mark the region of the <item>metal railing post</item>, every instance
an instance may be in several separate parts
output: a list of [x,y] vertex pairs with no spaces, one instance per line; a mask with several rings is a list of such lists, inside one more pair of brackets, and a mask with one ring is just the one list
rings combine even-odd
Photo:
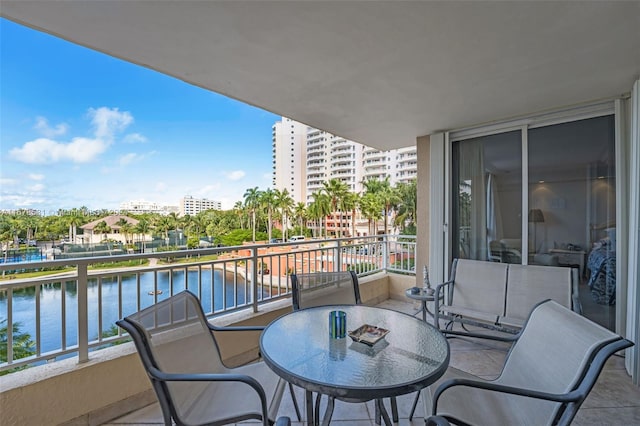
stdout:
[[77,293],[78,315],[78,362],[83,363],[89,360],[88,351],[88,342],[89,338],[88,333],[88,299],[87,295],[88,281],[88,267],[87,263],[79,263],[77,266],[78,275],[77,282]]
[[337,261],[337,267],[336,271],[342,271],[342,255],[341,244],[341,240],[337,240],[337,244],[336,247],[337,253],[336,257]]
[[[252,273],[251,271],[253,286],[252,285],[253,296],[252,305],[254,314],[258,312],[258,266],[259,268],[258,261],[258,248],[254,246],[251,250],[252,254]],[[262,276],[262,274],[259,275]]]
[[389,252],[390,254],[389,245],[390,243],[388,234],[384,234],[386,235],[383,237],[384,241],[383,248],[383,266],[382,264],[384,272],[388,272],[389,262]]

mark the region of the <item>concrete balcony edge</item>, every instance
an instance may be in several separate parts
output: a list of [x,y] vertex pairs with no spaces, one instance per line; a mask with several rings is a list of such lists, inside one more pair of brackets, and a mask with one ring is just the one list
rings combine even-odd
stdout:
[[[1,425],[24,424],[99,425],[155,402],[155,395],[137,355],[133,343],[128,343],[92,352],[88,362],[79,364],[75,358],[26,369],[0,378],[0,406],[2,410]],[[388,299],[404,299],[404,289],[415,285],[416,276],[410,275],[390,274],[382,272],[359,278],[362,303],[374,305]],[[244,332],[242,340],[232,333],[216,334],[226,363],[230,366],[238,365],[258,359],[258,344],[259,332]],[[288,298],[260,306],[258,314],[248,311],[232,313],[215,318],[215,323],[221,325],[264,325],[291,310],[291,302]]]

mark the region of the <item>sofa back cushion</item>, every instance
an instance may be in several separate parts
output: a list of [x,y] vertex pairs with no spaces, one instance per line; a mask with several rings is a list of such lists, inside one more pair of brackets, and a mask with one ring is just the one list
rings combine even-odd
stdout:
[[525,320],[534,306],[543,300],[551,299],[563,306],[572,309],[572,275],[571,268],[527,265],[510,265],[508,270],[505,317]]
[[458,306],[502,316],[505,311],[506,281],[508,264],[462,259],[458,259],[454,272],[454,281],[451,305]]

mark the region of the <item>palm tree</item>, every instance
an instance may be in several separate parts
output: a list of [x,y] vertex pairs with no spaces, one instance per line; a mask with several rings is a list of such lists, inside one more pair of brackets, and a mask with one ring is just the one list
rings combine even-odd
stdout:
[[28,213],[26,211],[19,214],[20,222],[20,227],[25,230],[26,236],[26,240],[29,241],[33,240],[37,231],[38,227],[38,223],[36,219],[33,215]]
[[369,235],[376,235],[377,233],[376,225],[378,220],[381,218],[383,208],[382,204],[378,198],[374,193],[366,193],[360,198],[359,203],[360,209],[364,217],[367,218],[368,222]]
[[[33,342],[29,333],[22,333],[20,330],[20,322],[12,323],[12,340],[13,359],[19,359],[24,358],[35,354],[35,342]],[[0,363],[8,361],[8,332],[7,319],[2,319],[0,322]],[[7,374],[10,371],[4,371],[1,375]]]
[[[333,178],[327,182],[323,182],[323,191],[330,197],[331,212],[335,218],[335,213],[338,212],[338,224],[341,225],[341,217],[340,204],[341,200],[349,190],[346,184],[338,179]],[[336,236],[340,236],[339,234],[340,230],[336,232]]]
[[[0,241],[5,245],[4,254],[4,263],[6,263],[8,258],[9,250],[11,244],[16,242],[19,229],[18,226],[18,222],[13,215],[2,215],[0,222]],[[6,271],[3,269],[2,275],[4,276]]]
[[124,234],[125,240],[125,246],[127,243],[127,237],[126,233],[128,222],[126,218],[122,217],[113,225],[118,227],[118,231],[120,234]]
[[66,226],[63,222],[63,217],[53,215],[44,217],[40,225],[41,231],[41,235],[47,240],[51,241],[52,247],[55,243],[55,240],[59,238],[60,236],[65,234],[66,230],[65,231]]
[[[205,218],[203,214],[205,212],[200,212],[194,216],[191,216],[191,221],[190,225],[191,225],[190,236],[194,234],[199,240],[206,228]],[[195,232],[191,232],[191,231],[195,230]]]
[[245,201],[244,204],[246,209],[251,213],[252,225],[252,242],[256,242],[256,211],[259,206],[260,195],[260,191],[258,187],[254,187],[246,190],[243,196]]
[[318,220],[319,224],[320,235],[322,238],[322,228],[323,230],[322,222],[323,218],[325,221],[325,239],[327,236],[326,234],[327,230],[326,225],[326,221],[327,217],[331,211],[330,199],[328,195],[323,192],[319,191],[315,191],[312,195],[313,201],[310,205],[308,209],[309,213],[314,219]]
[[179,245],[178,236],[178,231],[181,226],[181,219],[177,213],[173,212],[172,212],[168,215],[171,225],[171,226],[170,230],[174,230],[176,239],[175,242],[176,245]]
[[143,218],[138,223],[135,227],[135,232],[142,236],[142,253],[144,253],[146,248],[146,234],[147,234],[151,231],[152,227],[148,220]]
[[168,216],[160,216],[155,223],[155,228],[162,233],[165,241],[165,245],[168,245],[169,237],[169,232],[173,227],[172,219]]
[[406,228],[415,226],[417,207],[417,185],[415,179],[408,183],[400,183],[396,186],[396,190],[400,199],[397,215],[395,219],[395,225],[401,227],[403,233]]
[[272,228],[273,224],[272,219],[273,211],[275,207],[277,201],[276,196],[276,192],[270,189],[268,189],[261,193],[260,200],[260,205],[266,210],[267,214],[267,221],[268,241],[271,242],[272,238]]
[[377,194],[383,205],[384,211],[384,234],[386,235],[388,232],[388,218],[389,214],[394,206],[395,206],[400,202],[400,198],[397,194],[394,188],[392,188],[389,181],[388,175],[382,182],[382,186],[380,190]]
[[243,205],[241,201],[237,201],[234,205],[233,210],[234,212],[238,217],[240,224],[241,229],[244,229],[244,210]]
[[[120,232],[124,234],[125,238],[125,244],[129,244],[133,239],[134,225],[128,222],[127,222],[120,226]],[[131,238],[128,237],[131,236]]]
[[288,217],[291,212],[295,202],[291,196],[286,188],[280,191],[278,190],[275,191],[276,205],[279,210],[281,215],[282,233],[284,242],[287,238],[288,222]]
[[[82,225],[86,217],[85,212],[79,209],[73,208],[72,210],[68,211],[65,215],[67,223],[69,227],[69,241],[75,245],[75,241],[77,233],[77,226]],[[83,208],[86,209],[86,207]]]
[[294,216],[298,222],[298,225],[301,230],[303,229],[303,221],[306,217],[306,207],[305,203],[301,202],[299,202],[295,205],[294,210]]
[[345,212],[351,211],[351,226],[350,235],[351,237],[355,236],[355,231],[356,211],[358,204],[358,200],[359,196],[356,194],[351,192],[347,192],[342,198],[340,204],[340,209]]
[[110,226],[103,220],[96,225],[93,230],[94,233],[103,234],[103,240],[107,241],[107,246],[109,253],[110,256],[111,254],[111,248],[107,240],[107,234],[111,233],[112,230]]
[[393,206],[397,205],[401,201],[395,190],[391,186],[389,176],[386,176],[384,180],[372,179],[363,182],[365,189],[365,194],[373,194],[381,201],[384,212],[384,233],[387,234],[388,230],[388,216]]

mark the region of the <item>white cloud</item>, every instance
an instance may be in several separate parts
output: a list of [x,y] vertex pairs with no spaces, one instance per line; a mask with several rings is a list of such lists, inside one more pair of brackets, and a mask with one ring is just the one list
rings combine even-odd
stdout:
[[119,165],[122,167],[126,166],[134,162],[139,162],[151,156],[155,155],[156,151],[152,151],[144,154],[132,153],[128,153],[120,157],[118,161]]
[[148,141],[146,137],[138,133],[130,133],[132,134],[128,134],[123,138],[123,142],[128,143],[145,143]]
[[217,184],[207,185],[203,187],[196,191],[196,194],[200,196],[205,196],[210,197],[216,193],[221,187],[221,184]]
[[28,175],[29,179],[37,181],[43,180],[45,176],[42,174],[30,174]]
[[133,162],[138,156],[138,154],[134,153],[129,153],[124,155],[119,158],[119,162],[120,166],[125,166]]
[[[9,153],[11,157],[21,162],[31,164],[49,164],[64,161],[76,163],[87,163],[95,160],[98,156],[106,151],[113,141],[115,134],[125,130],[133,121],[132,115],[128,112],[121,112],[116,108],[101,107],[96,109],[90,108],[88,114],[94,128],[94,137],[75,137],[68,142],[54,140],[51,136],[37,139],[27,142],[21,147],[11,149]],[[54,130],[49,127],[46,119],[38,116],[36,127],[39,131],[52,135],[58,135],[67,131],[66,125],[58,125]],[[143,135],[135,134],[138,139],[144,139]]]
[[3,194],[0,198],[3,204],[4,203],[10,204],[18,208],[27,208],[36,205],[41,204],[47,200],[42,197],[34,197],[29,195],[19,194]]
[[18,184],[16,179],[8,178],[0,178],[0,185],[5,186]]
[[27,187],[28,190],[34,192],[39,192],[43,190],[44,190],[45,186],[42,184],[37,184]]
[[163,192],[167,190],[167,186],[166,183],[162,182],[157,182],[155,186],[155,190],[159,192]]
[[133,121],[132,115],[128,112],[120,112],[118,108],[113,108],[101,107],[97,109],[90,108],[88,114],[91,119],[92,123],[95,127],[95,137],[99,139],[105,139],[111,141],[115,133],[122,131],[128,127]]
[[242,170],[235,170],[237,171],[225,172],[224,174],[229,180],[236,181],[241,179],[247,174]]
[[65,134],[68,130],[67,124],[63,123],[58,124],[54,128],[50,127],[46,118],[40,116],[36,118],[36,123],[34,127],[39,133],[47,138],[52,138],[56,136],[60,136]]
[[76,163],[85,163],[90,162],[108,149],[109,143],[100,139],[92,139],[79,137],[66,144],[45,138],[40,138],[26,143],[20,148],[14,148],[9,151],[10,156],[19,161],[30,164],[48,164],[63,161],[70,161]]

